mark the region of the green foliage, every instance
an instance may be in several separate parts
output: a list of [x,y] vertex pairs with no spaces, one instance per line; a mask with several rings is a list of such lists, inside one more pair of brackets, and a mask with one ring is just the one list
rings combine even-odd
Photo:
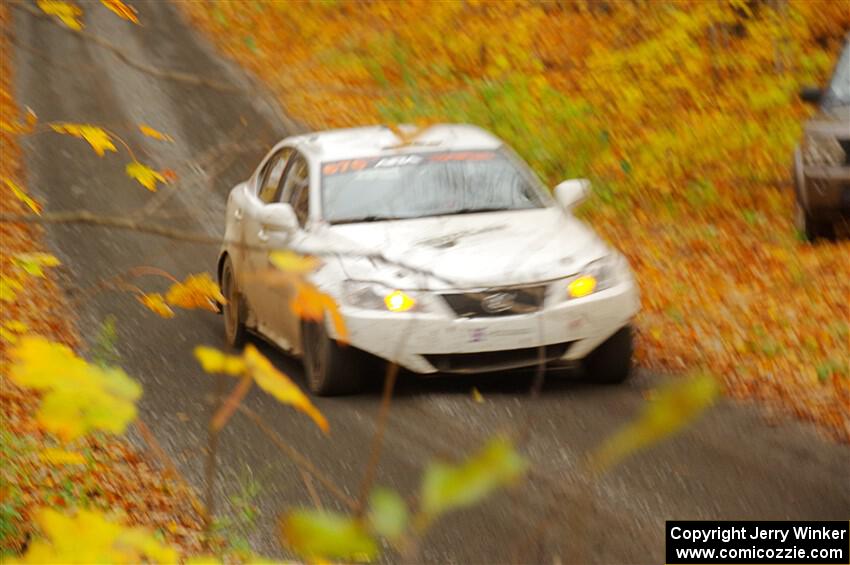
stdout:
[[316,559],[320,558],[356,561],[368,561],[374,559],[379,553],[378,545],[369,534],[361,521],[335,512],[320,510],[296,510],[287,514],[281,521],[281,530],[283,539],[290,548],[305,559]]
[[374,490],[370,498],[370,509],[368,517],[371,529],[377,534],[392,541],[400,538],[408,527],[409,513],[406,503],[398,493],[390,489],[378,487]]
[[510,441],[502,437],[496,437],[460,465],[449,465],[442,463],[431,463],[426,469],[421,492],[421,511],[428,521],[436,518],[446,512],[477,503],[498,488],[515,481],[524,474],[528,465],[526,459],[516,452]]
[[428,95],[419,86],[419,79],[410,77],[416,93],[412,98],[396,97],[378,109],[387,121],[402,123],[415,123],[425,121],[467,122],[483,127],[504,139],[541,174],[546,183],[555,183],[566,178],[584,177],[590,175],[590,164],[593,157],[605,148],[606,142],[594,120],[593,110],[588,103],[574,100],[551,87],[543,77],[531,77],[515,74],[500,80],[468,80],[464,88],[442,95]]

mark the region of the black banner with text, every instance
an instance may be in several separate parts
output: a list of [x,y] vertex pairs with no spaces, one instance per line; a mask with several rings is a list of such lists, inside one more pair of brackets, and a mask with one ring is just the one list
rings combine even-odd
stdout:
[[841,521],[666,521],[666,564],[771,564],[775,563],[798,564],[850,564],[850,522]]

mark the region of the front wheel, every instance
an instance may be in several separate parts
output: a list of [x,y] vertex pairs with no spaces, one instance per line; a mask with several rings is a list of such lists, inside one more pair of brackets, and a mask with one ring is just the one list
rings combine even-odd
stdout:
[[362,352],[350,346],[341,345],[328,336],[323,323],[304,322],[302,326],[302,345],[304,365],[308,387],[315,394],[321,396],[330,396],[348,394],[359,391],[363,386],[367,365]]
[[245,323],[245,314],[244,301],[237,287],[232,264],[229,257],[226,257],[222,268],[221,281],[221,290],[227,302],[223,306],[223,313],[226,343],[233,348],[239,348],[243,346],[247,337],[247,329]]
[[632,329],[631,325],[627,325],[616,332],[584,358],[582,362],[586,376],[591,380],[595,382],[615,384],[624,382],[630,376],[632,365],[633,342]]

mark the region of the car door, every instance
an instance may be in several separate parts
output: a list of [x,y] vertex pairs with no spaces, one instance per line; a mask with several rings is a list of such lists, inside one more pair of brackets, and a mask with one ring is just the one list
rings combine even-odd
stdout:
[[[309,162],[300,152],[294,150],[281,182],[281,202],[290,204],[298,220],[298,228],[284,241],[275,242],[282,247],[290,247],[298,249],[309,235],[308,229],[310,207],[309,196],[310,183]],[[268,331],[278,340],[284,342],[291,348],[298,349],[300,336],[300,321],[292,311],[291,305],[297,290],[295,283],[279,284],[267,289],[269,292],[263,305],[275,317]]]
[[243,236],[244,258],[240,276],[241,289],[255,318],[257,327],[262,331],[269,321],[267,313],[263,309],[266,293],[266,281],[269,268],[268,255],[270,242],[260,220],[261,213],[266,206],[279,201],[282,187],[282,181],[286,166],[292,152],[292,148],[284,147],[270,156],[258,174],[256,182],[245,201],[244,208],[233,213],[241,215],[243,226]]

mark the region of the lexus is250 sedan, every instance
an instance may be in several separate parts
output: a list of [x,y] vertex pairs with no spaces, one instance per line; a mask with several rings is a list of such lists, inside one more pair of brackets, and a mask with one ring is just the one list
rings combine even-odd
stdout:
[[[568,180],[555,187],[554,198],[529,168],[504,142],[482,129],[468,125],[437,125],[422,129],[375,126],[298,135],[281,141],[267,154],[251,177],[231,190],[226,206],[226,229],[217,272],[227,304],[223,306],[226,339],[236,347],[253,331],[285,350],[303,356],[308,385],[317,394],[338,394],[357,390],[371,359],[382,358],[416,373],[474,373],[565,362],[580,362],[591,380],[620,383],[630,375],[632,348],[631,322],[639,307],[638,291],[626,259],[573,216],[573,207],[587,196],[589,186],[586,180]],[[270,284],[270,251],[284,249],[321,257],[321,266],[307,276],[310,282],[336,301],[348,334],[348,344],[340,343],[336,323],[301,320],[291,309],[294,285]]]

